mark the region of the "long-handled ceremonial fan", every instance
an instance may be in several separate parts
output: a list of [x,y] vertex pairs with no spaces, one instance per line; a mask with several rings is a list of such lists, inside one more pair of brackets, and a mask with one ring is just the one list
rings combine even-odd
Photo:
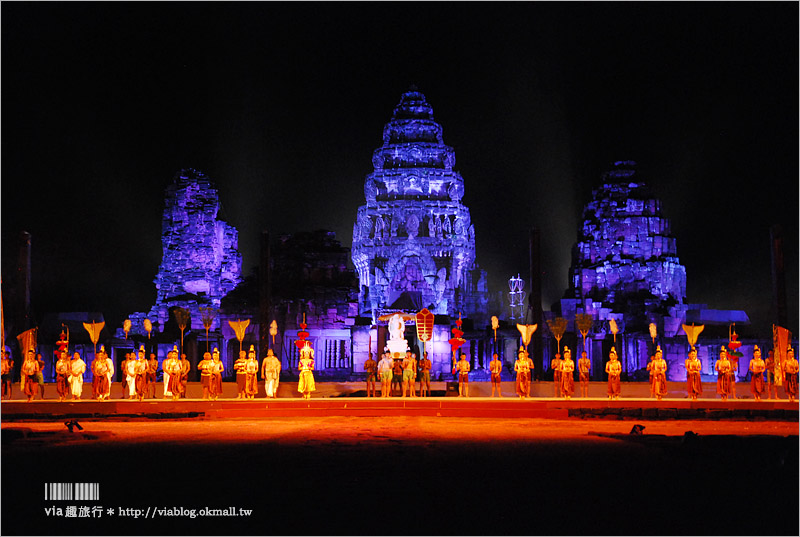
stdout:
[[775,386],[783,386],[783,374],[784,362],[787,358],[791,340],[791,332],[787,329],[781,326],[773,325],[774,372],[775,370],[774,382]]
[[426,308],[424,308],[415,315],[415,321],[417,336],[423,343],[423,357],[426,350],[425,343],[431,339],[434,322],[434,315]]
[[238,341],[240,342],[240,353],[242,350],[242,343],[245,336],[245,332],[250,323],[250,319],[245,319],[247,320],[228,321],[230,326],[234,331]]
[[125,338],[127,341],[128,337],[128,334],[132,326],[132,323],[130,319],[125,319],[123,323],[123,330],[125,334]]
[[518,323],[516,326],[518,330],[521,334],[522,339],[526,352],[531,339],[531,337],[538,327],[538,324],[531,325],[527,324],[523,325]]
[[209,352],[209,331],[213,323],[215,316],[216,311],[212,308],[208,307],[200,307],[201,318],[206,332],[207,352]]
[[616,343],[616,334],[617,334],[619,330],[615,319],[610,319],[609,322],[609,326],[611,333],[612,331],[614,343]]
[[148,334],[148,339],[150,339],[152,330],[153,328],[152,323],[148,318],[144,318],[143,323],[144,327]]
[[275,338],[278,333],[278,326],[276,320],[273,320],[270,324],[269,329],[269,333],[272,339],[273,348],[275,345]]
[[682,327],[687,337],[688,342],[690,346],[690,350],[694,348],[697,342],[698,336],[704,330],[704,325],[695,326],[694,324],[690,325],[682,324]]
[[656,323],[650,323],[649,326],[649,332],[651,336],[653,343],[654,345],[655,343],[655,339],[657,336],[657,328],[655,324]]
[[83,323],[84,328],[86,329],[90,336],[90,338],[94,345],[94,352],[96,356],[96,346],[99,339],[100,333],[104,327],[105,321],[96,323],[94,321],[91,323]]
[[181,353],[183,353],[184,332],[186,328],[190,323],[191,315],[189,311],[184,308],[179,307],[174,310],[175,319],[181,331]]
[[576,324],[583,338],[583,345],[584,351],[586,348],[586,338],[590,329],[591,329],[593,322],[592,316],[588,314],[580,313],[576,315]]
[[547,324],[551,332],[556,339],[557,340],[557,352],[561,352],[558,349],[560,349],[560,342],[566,330],[568,322],[565,318],[557,317],[552,320],[547,320]]

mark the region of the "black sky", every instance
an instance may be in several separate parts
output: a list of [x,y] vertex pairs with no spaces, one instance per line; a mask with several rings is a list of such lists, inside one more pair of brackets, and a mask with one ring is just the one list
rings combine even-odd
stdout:
[[545,310],[562,295],[583,207],[613,160],[637,160],[641,176],[662,200],[687,274],[687,301],[721,309],[744,309],[763,333],[773,320],[768,227],[780,223],[785,231],[790,324],[796,332],[798,301],[798,3],[319,3],[2,3],[2,228],[4,235],[24,229],[33,235],[33,298],[35,311],[102,311],[113,324],[132,311],[147,311],[155,300],[154,277],[160,261],[160,230],[164,190],[179,169],[194,166],[212,177],[219,187],[226,220],[238,229],[245,276],[257,262],[260,230],[282,233],[328,227],[349,247],[356,208],[364,202],[363,182],[382,131],[401,95],[413,83],[427,96],[448,145],[453,145],[476,230],[478,261],[497,291],[511,275],[528,273],[527,236],[531,225],[542,229]]

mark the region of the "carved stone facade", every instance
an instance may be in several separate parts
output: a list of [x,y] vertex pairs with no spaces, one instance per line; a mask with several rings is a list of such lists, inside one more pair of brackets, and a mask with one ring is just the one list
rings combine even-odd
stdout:
[[373,153],[374,171],[366,177],[364,190],[367,203],[359,208],[353,230],[352,257],[360,282],[359,312],[375,319],[381,314],[398,309],[428,309],[437,314],[457,316],[460,311],[465,316],[485,318],[488,299],[486,275],[475,263],[475,231],[468,208],[461,203],[465,187],[461,175],[452,169],[455,163],[454,149],[443,143],[441,126],[434,121],[433,113],[423,94],[412,88],[402,96],[383,132],[383,145]]
[[242,258],[238,251],[238,231],[217,217],[221,207],[218,192],[211,180],[201,172],[193,169],[183,169],[176,175],[171,185],[166,189],[165,206],[162,222],[162,238],[163,258],[154,281],[157,292],[156,302],[150,312],[151,319],[163,325],[169,319],[169,307],[180,306],[189,309],[192,314],[192,327],[203,328],[199,309],[200,305],[219,309],[222,298],[240,283]]
[[670,221],[661,215],[661,202],[654,198],[644,183],[637,181],[635,163],[631,161],[615,162],[615,168],[603,175],[603,186],[593,191],[592,200],[584,209],[582,230],[573,252],[573,261],[570,270],[571,295],[575,298],[588,298],[608,304],[623,302],[634,296],[657,302],[683,303],[686,293],[686,271],[677,258],[676,241],[670,234]]

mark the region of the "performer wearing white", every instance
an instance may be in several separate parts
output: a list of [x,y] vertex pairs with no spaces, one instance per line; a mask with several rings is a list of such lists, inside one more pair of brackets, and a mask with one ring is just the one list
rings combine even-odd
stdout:
[[281,367],[281,363],[274,354],[272,349],[269,349],[267,354],[262,363],[262,377],[265,381],[266,398],[272,398],[276,397]]
[[169,357],[166,357],[162,363],[163,378],[164,392],[163,398],[172,397],[172,393],[169,389],[169,385],[170,375],[167,369],[164,365]]
[[104,395],[104,400],[110,399],[110,395],[112,379],[115,371],[113,361],[110,356],[106,354],[105,362],[107,369],[106,375],[108,379],[108,383],[106,391]]
[[70,365],[70,383],[73,400],[79,400],[82,394],[83,379],[83,375],[86,369],[86,364],[81,358],[78,352],[75,352]]
[[136,374],[137,362],[135,358],[128,361],[126,365],[126,375],[127,385],[129,393],[129,399],[134,399],[136,395]]

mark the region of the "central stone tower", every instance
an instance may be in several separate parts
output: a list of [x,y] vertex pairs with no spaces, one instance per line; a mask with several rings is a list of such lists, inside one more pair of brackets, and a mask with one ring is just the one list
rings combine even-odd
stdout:
[[455,161],[454,149],[443,143],[441,126],[434,121],[433,112],[424,95],[412,87],[401,98],[383,132],[383,145],[373,152],[374,171],[366,177],[364,190],[367,204],[359,207],[353,232],[352,257],[360,282],[359,305],[360,315],[372,315],[373,321],[381,314],[398,310],[418,310],[424,307],[437,314],[457,316],[459,312],[476,320],[485,318],[488,299],[485,273],[475,264],[475,233],[468,208],[461,203],[464,192],[463,178],[453,168]]

